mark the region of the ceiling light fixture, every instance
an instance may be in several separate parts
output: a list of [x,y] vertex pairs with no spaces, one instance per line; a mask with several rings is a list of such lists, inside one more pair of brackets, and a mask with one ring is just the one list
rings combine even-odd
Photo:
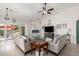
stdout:
[[9,13],[8,14],[9,9],[7,7],[6,10],[6,14],[4,18],[6,20],[10,20],[9,15],[8,17]]
[[47,3],[44,3],[44,6],[42,8],[43,10],[42,11],[38,11],[38,13],[42,13],[42,15],[52,14],[51,13],[51,11],[55,9],[53,8],[47,9]]
[[[16,21],[15,17],[11,16],[13,17],[9,16],[9,12],[10,12],[14,11],[8,8],[6,8],[5,16],[4,19],[7,20],[12,20],[13,23],[17,22]],[[12,14],[11,13],[11,15],[12,15]]]

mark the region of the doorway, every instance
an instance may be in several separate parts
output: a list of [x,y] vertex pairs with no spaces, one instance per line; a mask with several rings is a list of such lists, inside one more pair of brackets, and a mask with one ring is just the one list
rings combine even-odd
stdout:
[[21,26],[21,33],[24,37],[25,35],[25,27],[23,26]]
[[76,40],[78,44],[79,42],[79,20],[77,20],[76,23]]

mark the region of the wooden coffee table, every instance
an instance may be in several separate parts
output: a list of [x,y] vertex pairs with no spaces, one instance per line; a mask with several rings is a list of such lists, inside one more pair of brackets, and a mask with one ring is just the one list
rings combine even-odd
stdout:
[[[43,40],[35,40],[37,41],[32,41],[31,44],[31,49],[35,49],[38,50],[39,54],[40,57],[41,48],[42,49],[46,49],[47,51],[48,47],[48,42],[47,42]],[[48,51],[47,52],[48,54]]]

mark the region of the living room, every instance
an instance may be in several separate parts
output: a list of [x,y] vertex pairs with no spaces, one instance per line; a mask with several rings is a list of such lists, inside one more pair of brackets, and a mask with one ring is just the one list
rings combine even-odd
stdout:
[[67,55],[74,56],[78,56],[79,54],[78,50],[79,46],[78,41],[78,26],[79,28],[78,24],[79,16],[78,17],[79,13],[79,3],[3,3],[1,4],[0,2],[0,20],[1,18],[0,23],[0,56],[69,56]]

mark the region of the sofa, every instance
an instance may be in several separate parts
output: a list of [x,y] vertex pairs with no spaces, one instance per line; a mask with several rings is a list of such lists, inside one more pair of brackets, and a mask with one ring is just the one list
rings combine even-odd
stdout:
[[14,39],[15,44],[19,47],[20,50],[24,52],[24,53],[29,51],[30,50],[31,50],[30,42],[28,38],[24,36],[19,35],[21,36],[16,36]]
[[65,35],[58,35],[54,37],[53,42],[51,38],[46,38],[46,40],[49,44],[48,49],[50,51],[56,55],[60,55],[59,54],[63,48],[64,48],[66,44],[67,36]]

